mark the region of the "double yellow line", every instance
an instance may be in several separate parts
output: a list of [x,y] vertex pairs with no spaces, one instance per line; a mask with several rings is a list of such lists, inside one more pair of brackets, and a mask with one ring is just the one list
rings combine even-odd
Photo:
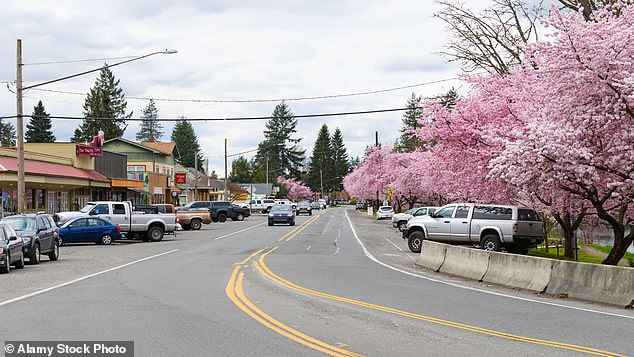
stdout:
[[[241,310],[268,328],[299,343],[332,356],[362,356],[336,346],[331,345],[302,333],[282,323],[256,307],[245,295],[243,289],[244,268],[252,259],[255,267],[262,275],[279,285],[295,291],[331,300],[350,304],[409,318],[468,331],[515,341],[535,344],[600,356],[625,357],[624,355],[582,346],[551,341],[516,335],[417,314],[356,300],[325,293],[305,288],[295,284],[273,273],[264,262],[265,257],[280,247],[276,246],[272,248],[264,248],[252,254],[241,262],[236,264],[226,288],[226,294]],[[319,215],[310,219],[282,237],[278,241],[289,241],[317,219]],[[259,255],[258,260],[253,259]]]

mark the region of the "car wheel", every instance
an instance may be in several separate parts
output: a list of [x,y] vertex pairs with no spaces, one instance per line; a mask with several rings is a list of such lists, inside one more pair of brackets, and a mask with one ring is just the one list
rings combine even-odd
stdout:
[[244,214],[242,213],[238,213],[236,216],[236,220],[239,221],[243,221],[244,219]]
[[290,226],[294,226],[295,225],[295,221],[293,219],[290,223]]
[[226,214],[224,213],[220,213],[218,216],[218,221],[221,222],[225,222],[227,218]]
[[100,238],[99,243],[105,245],[109,245],[112,243],[112,239],[111,235],[107,234],[105,234]]
[[48,254],[49,260],[52,261],[57,261],[59,258],[59,240],[55,240],[53,243],[53,246],[51,250]]
[[15,263],[15,268],[19,269],[23,269],[25,265],[24,256],[25,255],[21,254],[20,257],[19,261]]
[[197,219],[195,219],[191,221],[190,224],[192,230],[197,230],[201,229],[202,225],[202,224],[201,220]]
[[405,226],[407,222],[403,221],[399,221],[397,225],[398,229],[398,230],[402,232],[404,230],[404,226]]
[[29,263],[35,265],[39,264],[40,262],[41,257],[41,253],[40,249],[39,242],[37,242],[34,247],[33,254],[29,256]]
[[147,236],[149,240],[154,242],[161,241],[163,238],[164,233],[163,229],[159,226],[153,226],[152,228],[151,226],[147,233]]
[[3,267],[0,267],[0,273],[5,274],[9,273],[10,271],[10,264],[9,266],[10,261],[10,257],[8,251],[6,255],[5,253],[5,263]]
[[499,237],[495,234],[488,234],[483,237],[483,238],[480,245],[483,250],[490,251],[500,251],[501,247],[501,243]]
[[63,238],[64,237],[60,236],[58,238],[58,246],[63,246],[65,244],[63,240]]
[[424,233],[421,231],[415,231],[410,234],[408,238],[408,246],[411,251],[415,253],[421,253],[422,243],[424,239]]

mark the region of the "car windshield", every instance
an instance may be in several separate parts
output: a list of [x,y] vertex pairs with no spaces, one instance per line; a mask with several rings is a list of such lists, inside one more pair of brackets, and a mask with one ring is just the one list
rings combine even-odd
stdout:
[[410,209],[405,212],[407,214],[414,214],[414,212],[418,209],[416,208],[412,208],[414,209]]
[[88,203],[87,205],[80,209],[80,212],[85,213],[89,212],[90,211],[94,208],[96,204],[92,203]]
[[388,211],[392,210],[392,208],[387,206],[382,206],[384,207],[380,207],[380,210],[384,211]]
[[1,223],[4,223],[10,226],[17,231],[36,231],[36,223],[35,218],[31,217],[9,217],[3,219]]
[[304,206],[302,207],[308,206],[311,204],[307,201],[302,201],[298,203],[298,206]]
[[291,207],[292,206],[283,204],[279,204],[274,206],[271,208],[271,211],[291,211]]

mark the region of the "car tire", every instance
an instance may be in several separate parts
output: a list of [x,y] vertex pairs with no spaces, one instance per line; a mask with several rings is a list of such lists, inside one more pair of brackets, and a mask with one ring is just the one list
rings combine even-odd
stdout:
[[225,222],[227,218],[227,215],[224,213],[220,213],[218,216],[218,221],[221,222]]
[[408,246],[411,251],[415,253],[421,253],[422,243],[425,237],[424,232],[420,231],[416,231],[411,233],[410,232],[408,239]]
[[8,274],[10,271],[10,264],[9,266],[10,260],[10,254],[8,253],[6,254],[5,255],[5,263],[3,267],[0,267],[0,273],[3,274]]
[[160,241],[163,239],[164,233],[163,229],[159,226],[152,226],[147,232],[146,236],[149,241],[156,242]]
[[59,258],[59,240],[54,240],[52,249],[51,250],[48,254],[49,260],[52,261],[57,261]]
[[37,242],[34,247],[33,253],[29,256],[29,264],[36,265],[40,263],[41,257],[41,253],[40,249],[39,242]]
[[483,237],[483,238],[480,245],[482,250],[491,251],[500,251],[501,249],[501,243],[499,237],[495,234],[488,234]]
[[404,229],[404,227],[407,222],[405,221],[400,221],[397,223],[397,227],[400,232],[402,232]]
[[24,254],[21,254],[20,259],[16,264],[15,262],[15,268],[18,269],[23,269],[25,265],[24,256]]
[[289,223],[291,225],[289,226],[294,226],[295,225],[295,221],[294,220]]
[[106,245],[110,245],[112,242],[112,236],[108,234],[103,234],[105,235],[102,235],[99,241],[99,244]]
[[244,214],[242,213],[237,213],[236,218],[237,221],[243,221],[244,219]]
[[202,226],[202,224],[201,220],[197,219],[194,219],[190,221],[190,226],[192,230],[200,230]]
[[58,238],[58,246],[60,246],[60,247],[64,245],[65,244],[63,239],[60,235]]

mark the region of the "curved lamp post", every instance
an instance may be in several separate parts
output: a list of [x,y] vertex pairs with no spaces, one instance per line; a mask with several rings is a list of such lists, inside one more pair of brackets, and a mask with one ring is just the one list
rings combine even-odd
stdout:
[[[25,182],[24,159],[24,141],[23,118],[23,91],[52,83],[62,81],[95,72],[99,71],[103,68],[94,69],[48,81],[41,83],[23,87],[22,78],[22,68],[24,64],[22,62],[22,44],[21,39],[17,39],[17,62],[16,85],[16,105],[17,109],[16,122],[16,140],[17,162],[17,191],[18,204],[17,211],[24,214],[26,210],[25,199]],[[173,54],[178,52],[175,50],[166,50],[164,51],[159,51],[136,57],[109,65],[106,67],[112,67],[138,60],[157,54]]]

